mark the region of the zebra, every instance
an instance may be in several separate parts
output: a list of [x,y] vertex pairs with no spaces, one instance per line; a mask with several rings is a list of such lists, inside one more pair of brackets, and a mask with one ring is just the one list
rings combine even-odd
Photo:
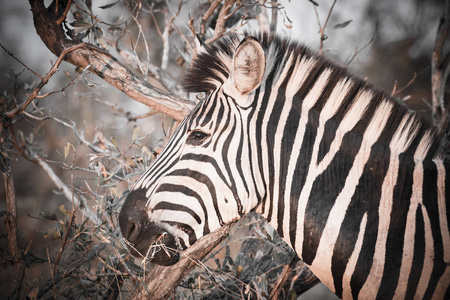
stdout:
[[202,46],[185,80],[185,91],[207,95],[180,124],[153,164],[135,183],[128,195],[119,216],[121,231],[131,254],[135,256],[150,256],[155,264],[172,265],[179,260],[179,251],[192,245],[201,237],[253,211],[260,213],[329,289],[342,298],[380,299],[403,298],[450,299],[450,245],[449,222],[450,198],[449,165],[443,150],[446,140],[427,122],[410,110],[399,100],[377,89],[321,55],[290,39],[268,34],[250,35],[232,35],[208,46]]

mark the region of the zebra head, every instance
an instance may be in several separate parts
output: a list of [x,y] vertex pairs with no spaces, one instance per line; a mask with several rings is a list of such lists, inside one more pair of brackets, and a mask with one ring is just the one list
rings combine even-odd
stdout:
[[[225,224],[234,221],[254,208],[262,197],[260,179],[254,177],[251,162],[251,142],[248,138],[249,125],[246,120],[253,111],[252,100],[256,97],[265,72],[266,64],[265,53],[260,43],[254,37],[247,37],[240,43],[234,38],[202,50],[194,64],[186,83],[188,91],[207,92],[208,98],[200,103],[180,125],[154,163],[137,182],[127,197],[119,216],[119,221],[123,236],[132,255],[150,258],[152,262],[163,265],[175,264],[179,258],[179,251],[191,246],[200,237],[219,228]],[[207,61],[213,57],[220,57],[214,61]],[[199,86],[201,82],[206,84]]]

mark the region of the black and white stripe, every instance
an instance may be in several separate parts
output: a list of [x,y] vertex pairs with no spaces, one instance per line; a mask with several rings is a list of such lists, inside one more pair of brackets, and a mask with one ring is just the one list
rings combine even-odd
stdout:
[[[434,129],[398,101],[302,46],[274,36],[260,35],[259,40],[266,59],[262,79],[251,93],[240,95],[235,67],[237,63],[236,50],[248,41],[231,36],[205,49],[198,56],[186,81],[186,89],[190,92],[205,92],[209,95],[182,123],[154,164],[137,182],[133,190],[146,190],[147,212],[150,221],[162,225],[186,248],[200,237],[242,216],[251,210],[260,212],[327,286],[341,298],[381,299],[396,298],[450,299],[450,207],[448,165],[440,153],[444,140],[437,136]],[[243,62],[251,61],[255,57],[243,57]]]

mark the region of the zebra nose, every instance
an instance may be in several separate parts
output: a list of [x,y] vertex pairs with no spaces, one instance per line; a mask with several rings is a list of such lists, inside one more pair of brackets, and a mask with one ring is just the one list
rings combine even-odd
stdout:
[[146,191],[142,189],[138,189],[129,193],[119,215],[119,223],[123,237],[131,254],[136,257],[144,257],[157,264],[169,266],[179,261],[178,245],[174,236],[166,231],[165,229],[149,220],[146,207],[147,199],[145,195]]
[[130,192],[120,212],[119,217],[119,224],[122,232],[122,236],[129,242],[134,244],[139,240],[144,227],[144,224],[148,222],[147,215],[145,207],[147,202],[145,195],[146,191],[142,189],[138,189]]

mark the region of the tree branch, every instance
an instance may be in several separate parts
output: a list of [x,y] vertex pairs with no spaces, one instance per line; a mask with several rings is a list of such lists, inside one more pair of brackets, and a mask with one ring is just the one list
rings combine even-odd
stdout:
[[180,261],[171,267],[154,265],[150,271],[145,277],[145,287],[140,289],[136,289],[137,292],[131,298],[136,300],[153,299],[164,299],[173,292],[173,291],[181,281],[192,269],[198,265],[200,261],[214,249],[229,233],[232,224],[228,224],[218,230],[200,238],[193,246],[182,252]]
[[[194,106],[193,102],[175,97],[158,89],[147,82],[137,77],[127,68],[107,52],[99,48],[89,44],[85,44],[66,54],[64,60],[80,68],[89,70],[103,79],[133,99],[172,117],[177,120],[183,119]],[[81,44],[67,38],[62,28],[58,24],[55,16],[52,11],[48,11],[45,7],[42,0],[29,0],[33,15],[35,27],[38,34],[42,40],[53,54],[57,56],[61,55],[65,48],[69,48]]]
[[445,59],[447,55],[444,53],[444,45],[450,34],[450,0],[447,0],[444,13],[440,20],[440,22],[437,33],[432,59],[431,73],[432,95],[432,110],[434,123],[439,125],[440,130],[446,130],[447,125],[447,114],[445,108],[446,105],[444,101],[444,93],[450,70],[450,65],[447,59]]
[[15,193],[15,189],[11,167],[9,166],[8,170],[2,174],[5,182],[6,200],[7,209],[6,222],[8,246],[10,254],[12,258],[12,264],[13,272],[9,287],[9,299],[20,299],[20,294],[24,273],[25,265],[23,260],[22,253],[19,247],[18,242],[17,211],[17,207]]

